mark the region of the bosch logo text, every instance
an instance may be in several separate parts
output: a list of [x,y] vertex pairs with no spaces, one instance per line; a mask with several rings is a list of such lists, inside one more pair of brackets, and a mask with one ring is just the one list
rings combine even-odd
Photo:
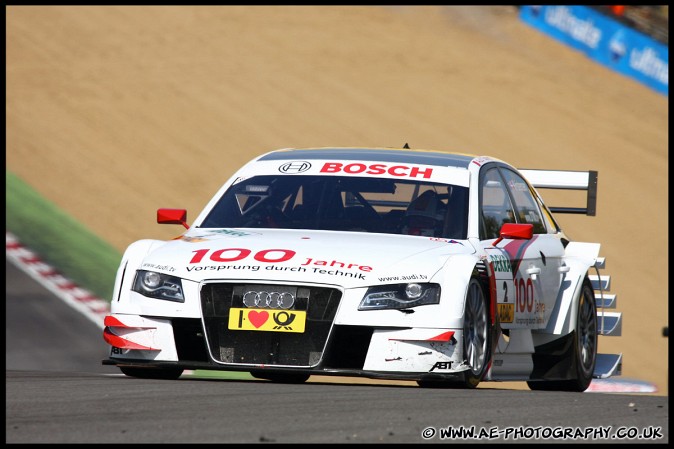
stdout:
[[370,165],[359,163],[344,164],[336,162],[329,162],[324,164],[320,171],[322,173],[336,173],[359,174],[364,173],[374,175],[379,175],[386,174],[397,177],[422,178],[431,178],[433,169],[429,168],[412,167],[404,165],[370,164]]

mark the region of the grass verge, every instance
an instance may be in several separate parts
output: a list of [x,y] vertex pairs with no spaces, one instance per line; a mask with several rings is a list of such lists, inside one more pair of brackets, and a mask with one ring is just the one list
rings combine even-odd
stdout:
[[16,175],[6,170],[6,230],[15,235],[21,243],[39,255],[42,260],[58,269],[61,274],[103,299],[110,301],[114,287],[115,276],[122,256],[119,252],[54,205],[46,200]]
[[[41,259],[54,267],[58,267],[60,273],[101,298],[109,301],[112,296],[116,274],[122,255],[111,246],[88,230],[81,224],[49,202],[17,176],[6,170],[6,230],[15,235],[23,245],[39,255]],[[245,380],[254,379],[248,372],[222,372],[203,370],[197,370],[191,376],[202,378]]]

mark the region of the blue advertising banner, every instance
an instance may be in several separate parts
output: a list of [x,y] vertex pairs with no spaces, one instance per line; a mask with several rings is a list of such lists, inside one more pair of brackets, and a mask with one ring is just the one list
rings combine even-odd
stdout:
[[590,58],[610,68],[634,79],[663,94],[668,96],[668,47],[651,38],[589,8],[581,6],[552,6],[548,5],[538,6],[521,6],[520,11],[521,20],[560,41],[584,53]]

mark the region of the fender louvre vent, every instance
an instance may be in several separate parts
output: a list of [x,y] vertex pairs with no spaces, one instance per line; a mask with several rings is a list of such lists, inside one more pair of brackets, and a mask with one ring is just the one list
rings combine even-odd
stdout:
[[488,276],[488,270],[484,261],[479,261],[475,266],[475,274],[482,280],[487,280]]

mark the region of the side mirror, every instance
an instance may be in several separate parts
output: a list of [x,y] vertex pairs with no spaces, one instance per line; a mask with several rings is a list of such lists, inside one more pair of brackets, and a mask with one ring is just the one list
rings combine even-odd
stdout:
[[496,246],[502,240],[505,238],[508,239],[525,239],[530,240],[533,236],[533,224],[504,223],[500,231],[500,236],[493,242],[492,246]]
[[189,226],[186,221],[187,211],[184,209],[175,209],[161,208],[157,210],[157,223],[162,224],[181,224],[187,229],[189,229]]

